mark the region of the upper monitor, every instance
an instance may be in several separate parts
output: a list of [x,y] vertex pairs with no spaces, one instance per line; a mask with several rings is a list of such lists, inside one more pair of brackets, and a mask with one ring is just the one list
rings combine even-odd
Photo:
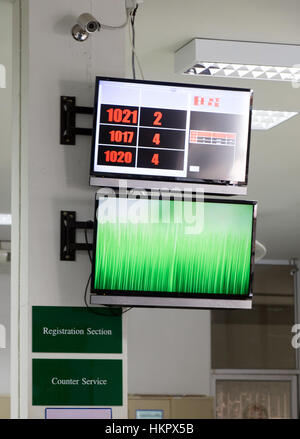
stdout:
[[121,179],[126,179],[128,188],[160,189],[193,191],[201,187],[206,193],[231,194],[246,194],[247,188],[252,98],[252,90],[198,85],[96,77],[93,137],[90,180],[90,185],[116,187]]

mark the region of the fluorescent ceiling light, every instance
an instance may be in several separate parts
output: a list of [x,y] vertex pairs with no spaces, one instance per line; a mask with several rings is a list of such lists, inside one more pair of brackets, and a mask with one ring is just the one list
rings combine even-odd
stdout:
[[11,215],[11,214],[0,214],[0,225],[11,225],[11,220],[12,222]]
[[300,82],[300,64],[296,64],[300,59],[300,45],[295,45],[249,42],[232,41],[226,40],[194,39],[175,53],[175,71],[182,74],[237,78],[274,80]]
[[0,348],[2,349],[6,348],[6,329],[4,325],[0,324]]
[[273,111],[257,110],[252,110],[252,122],[251,126],[252,130],[267,130],[293,117],[299,113],[295,112]]

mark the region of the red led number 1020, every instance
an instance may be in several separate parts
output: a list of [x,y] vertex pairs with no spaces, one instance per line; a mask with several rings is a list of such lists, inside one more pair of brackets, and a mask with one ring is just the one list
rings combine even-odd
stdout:
[[129,124],[137,124],[138,114],[138,110],[135,110],[131,111],[130,109],[110,108],[106,110],[107,112],[108,118],[108,122],[112,123]]
[[115,163],[122,163],[131,164],[132,162],[132,153],[128,151],[126,152],[122,151],[109,150],[105,151],[104,152],[105,160],[106,162]]

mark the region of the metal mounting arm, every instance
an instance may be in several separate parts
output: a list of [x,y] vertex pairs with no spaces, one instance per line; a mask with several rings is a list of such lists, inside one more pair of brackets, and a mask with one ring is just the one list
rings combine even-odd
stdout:
[[86,114],[93,115],[93,107],[76,106],[76,97],[65,96],[61,96],[60,107],[61,114],[60,135],[60,144],[65,145],[76,145],[76,135],[85,135],[92,136],[92,129],[86,128],[82,128],[76,127],[76,114]]
[[61,234],[60,239],[60,261],[76,261],[76,251],[81,250],[92,251],[92,244],[82,243],[76,243],[76,229],[82,229],[84,230],[93,229],[94,224],[93,221],[80,222],[76,221],[76,211],[61,211],[60,214]]

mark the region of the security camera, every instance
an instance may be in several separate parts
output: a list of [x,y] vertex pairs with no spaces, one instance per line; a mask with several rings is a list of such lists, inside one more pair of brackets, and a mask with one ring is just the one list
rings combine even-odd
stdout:
[[77,41],[84,41],[88,38],[90,33],[93,33],[100,30],[101,25],[100,24],[90,13],[84,13],[79,16],[79,17],[76,24],[73,26],[72,30],[72,34],[73,38]]
[[80,15],[78,19],[77,24],[81,26],[85,31],[89,33],[93,33],[100,30],[101,25],[100,24],[90,13],[84,13]]
[[291,269],[290,271],[290,275],[293,276],[299,271],[299,269],[295,267],[296,268]]

